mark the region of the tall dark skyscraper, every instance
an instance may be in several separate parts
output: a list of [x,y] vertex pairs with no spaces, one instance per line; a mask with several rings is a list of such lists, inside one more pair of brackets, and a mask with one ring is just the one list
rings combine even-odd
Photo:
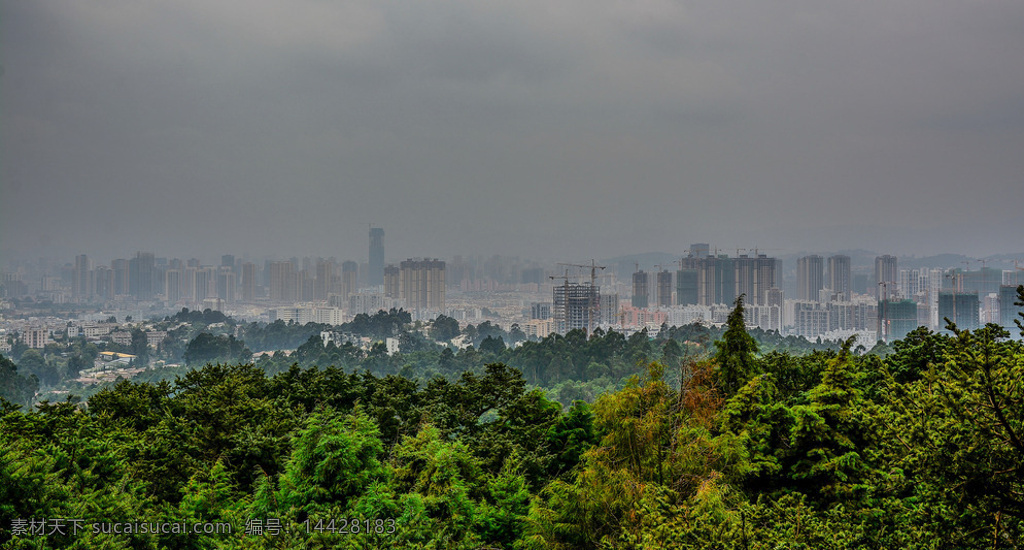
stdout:
[[649,293],[649,281],[648,274],[641,269],[633,274],[633,289],[631,306],[639,308],[646,308],[650,305],[648,297]]
[[691,269],[682,269],[678,270],[676,276],[677,300],[677,304],[682,305],[695,305],[699,303],[699,274],[697,269],[689,268]]
[[370,286],[378,286],[383,284],[384,264],[384,232],[383,228],[375,228],[371,227],[369,233],[369,270],[366,283]]
[[656,277],[657,283],[657,305],[660,307],[669,307],[673,305],[672,294],[673,286],[672,275],[671,271],[663,270],[658,272]]

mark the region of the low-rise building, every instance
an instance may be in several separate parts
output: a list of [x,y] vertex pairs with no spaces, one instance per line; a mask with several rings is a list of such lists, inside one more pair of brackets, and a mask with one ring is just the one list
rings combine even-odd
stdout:
[[20,336],[21,340],[30,348],[43,349],[50,340],[50,330],[45,327],[26,327],[21,331]]

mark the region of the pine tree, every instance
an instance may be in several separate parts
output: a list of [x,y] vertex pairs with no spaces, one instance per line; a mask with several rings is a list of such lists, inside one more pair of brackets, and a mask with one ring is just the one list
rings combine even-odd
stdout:
[[718,379],[722,389],[726,395],[732,395],[758,372],[759,368],[755,356],[758,352],[758,346],[753,337],[748,334],[745,328],[743,302],[745,295],[741,294],[734,303],[734,308],[727,319],[727,327],[721,340],[714,342],[717,349],[715,358],[718,368]]

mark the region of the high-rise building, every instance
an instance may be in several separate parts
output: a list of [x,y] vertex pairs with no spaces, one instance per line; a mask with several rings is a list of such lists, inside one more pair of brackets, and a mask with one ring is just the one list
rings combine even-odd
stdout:
[[358,286],[358,264],[353,261],[343,261],[341,268],[341,294],[347,302],[348,297],[356,293]]
[[976,271],[964,271],[960,274],[962,287],[964,291],[978,291],[980,295],[994,293],[998,293],[1003,278],[1001,270],[986,267]]
[[806,300],[793,302],[794,319],[793,321],[794,333],[812,341],[830,330],[830,313],[826,305],[816,301]]
[[326,301],[330,293],[334,267],[333,262],[320,258],[318,258],[315,265],[315,269],[316,273],[314,286],[313,299],[319,301]]
[[711,252],[709,243],[695,243],[690,246],[688,253],[689,257],[701,258],[708,257]]
[[698,273],[697,269],[689,268],[691,269],[681,269],[676,272],[676,292],[677,296],[676,301],[678,305],[696,305],[699,303],[698,280]]
[[753,305],[766,305],[768,290],[779,287],[778,273],[780,269],[780,261],[763,254],[755,256],[741,255],[734,259],[736,274],[736,296],[746,294],[746,303]]
[[550,319],[552,316],[552,304],[548,303],[533,303],[531,306],[531,320],[539,320]]
[[129,293],[138,300],[152,300],[154,295],[155,257],[153,253],[143,252],[138,252],[135,258],[128,260],[129,282]]
[[122,259],[116,259],[112,261],[111,268],[113,272],[113,279],[114,296],[130,294],[130,272],[128,260]]
[[902,269],[898,270],[897,290],[900,297],[906,299],[912,299],[921,292],[926,292],[928,285],[928,271],[924,269]]
[[576,283],[565,280],[563,284],[554,286],[552,290],[553,298],[552,316],[554,321],[556,331],[562,334],[572,330],[579,329],[590,331],[600,323],[601,297],[598,286],[593,286],[589,283]]
[[194,278],[192,302],[201,303],[205,300],[214,296],[216,289],[215,285],[216,273],[215,268],[208,267],[195,268],[193,272]]
[[823,273],[823,257],[816,255],[810,255],[798,259],[798,271],[797,275],[799,294],[799,299],[807,301],[819,301],[820,291],[824,288]]
[[297,291],[298,275],[294,263],[287,261],[276,261],[269,264],[270,278],[269,288],[270,299],[274,301],[296,301],[298,293]]
[[406,307],[418,312],[425,310],[433,312],[444,312],[445,306],[445,262],[437,259],[411,260],[402,261],[400,265],[400,293]]
[[673,280],[672,273],[666,269],[658,272],[656,276],[657,286],[657,303],[658,307],[671,307],[673,304],[672,292],[673,294]]
[[256,264],[249,262],[242,263],[241,284],[241,288],[242,300],[249,303],[255,299],[256,279]]
[[890,255],[876,257],[874,270],[877,296],[882,300],[890,298],[897,293],[898,272],[897,257]]
[[75,260],[72,287],[72,296],[76,301],[83,302],[91,298],[93,294],[93,279],[94,275],[91,263],[87,256],[83,254],[76,256]]
[[309,301],[313,300],[314,293],[315,273],[311,273],[309,270],[303,269],[297,272],[297,295],[296,299],[300,301]]
[[777,308],[777,327],[769,327],[769,329],[774,328],[779,330],[786,325],[788,320],[786,317],[785,297],[784,292],[781,288],[776,287],[768,290],[765,305],[770,308]]
[[233,303],[235,300],[235,286],[236,278],[233,269],[233,262],[231,266],[222,265],[217,269],[216,280],[217,297],[221,299],[224,303]]
[[886,342],[890,342],[901,339],[918,327],[918,304],[911,300],[902,300],[890,299],[878,301],[878,323],[877,332],[878,338]]
[[596,320],[595,329],[598,324],[607,325],[614,324],[618,318],[619,310],[619,298],[618,294],[601,294],[599,297],[598,312],[598,316]]
[[181,269],[169,269],[165,271],[165,277],[164,294],[167,301],[171,304],[177,303],[182,298],[182,283],[183,273]]
[[938,330],[942,328],[938,314],[938,295],[942,288],[945,276],[943,269],[933,268],[927,271],[926,296],[929,312],[929,320],[928,325],[931,330]]
[[29,292],[26,284],[21,278],[21,273],[0,272],[0,297],[9,298],[20,298]]
[[1024,322],[1024,318],[1020,317],[1019,313],[1024,312],[1024,307],[1015,305],[1018,299],[1017,292],[1017,287],[1012,285],[1002,285],[999,290],[998,299],[998,304],[1000,315],[1000,319],[999,324],[1005,329],[1012,333],[1019,332],[1014,321],[1017,320]]
[[980,325],[979,297],[977,292],[940,291],[938,297],[938,315],[943,328],[945,328],[945,319],[949,319],[955,323],[958,329],[965,330],[976,330]]
[[182,287],[182,296],[191,301],[195,301],[195,292],[198,267],[190,266],[186,266],[183,271],[183,277],[181,285]]
[[113,272],[108,266],[97,266],[95,269],[95,276],[96,296],[105,299],[111,299],[114,295],[114,289]]
[[[696,302],[700,305],[732,304],[741,294],[746,296],[745,302],[754,305],[765,305],[768,290],[778,286],[779,261],[762,254],[753,257],[744,255],[732,259],[725,255],[700,257],[691,255],[681,260],[678,274],[682,279],[678,284],[677,303],[685,304],[693,300],[694,286],[696,289]],[[695,283],[692,274],[685,274],[688,270],[696,273]]]
[[384,296],[391,298],[401,298],[401,271],[399,267],[394,265],[389,265],[384,268]]
[[383,284],[384,256],[384,232],[383,228],[375,228],[371,227],[369,231],[369,270],[366,283],[370,286],[378,286]]
[[643,270],[639,270],[632,275],[632,293],[631,306],[638,308],[645,308],[649,307],[648,299],[649,291],[649,278],[647,273]]
[[835,255],[828,258],[828,287],[833,293],[837,295],[839,301],[849,301],[852,296],[851,273],[851,257],[844,255]]

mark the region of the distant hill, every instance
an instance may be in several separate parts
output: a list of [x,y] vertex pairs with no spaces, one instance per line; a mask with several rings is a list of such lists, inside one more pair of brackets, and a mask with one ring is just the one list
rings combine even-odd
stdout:
[[[1020,268],[1024,268],[1024,252],[992,255],[982,258],[975,258],[960,254],[951,253],[926,256],[898,256],[898,269],[912,269],[929,268],[952,269],[958,268],[974,271],[981,269],[982,265],[981,260],[985,260],[985,266],[994,269],[1014,269],[1014,260],[1018,260]],[[609,271],[614,270],[619,280],[627,280],[636,270],[637,265],[645,271],[654,271],[657,264],[671,270],[677,269],[674,263],[682,256],[661,252],[647,252],[599,260],[599,265],[607,266]],[[784,262],[783,272],[791,272],[789,276],[794,276],[797,259],[804,256],[815,254],[827,257],[837,254],[850,256],[853,269],[861,272],[873,270],[875,258],[884,253],[861,249],[850,249],[835,251],[802,251],[798,253],[775,256]],[[735,251],[719,250],[719,252],[735,256]]]
[[674,270],[678,268],[673,263],[682,256],[659,252],[648,252],[605,259],[600,260],[600,265],[607,266],[609,271],[613,270],[619,280],[628,280],[636,270],[638,263],[640,268],[646,271],[652,271],[656,270],[655,265],[663,266],[664,269]]

